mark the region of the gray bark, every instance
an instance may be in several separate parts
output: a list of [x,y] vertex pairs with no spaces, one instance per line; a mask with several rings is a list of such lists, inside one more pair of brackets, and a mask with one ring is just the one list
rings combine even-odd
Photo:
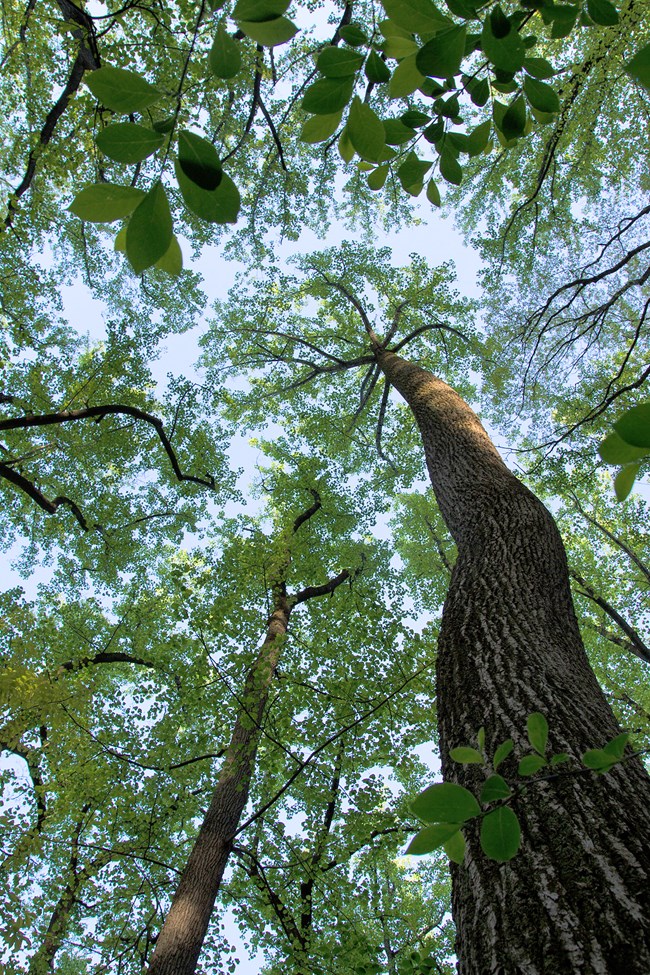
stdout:
[[[510,736],[521,753],[529,750],[525,741],[526,717],[535,710],[544,713],[550,725],[550,748],[579,757],[587,748],[600,747],[621,732],[587,661],[572,604],[565,553],[554,520],[539,500],[507,469],[474,412],[447,384],[393,354],[376,350],[381,369],[410,405],[420,429],[434,493],[459,551],[441,624],[437,678],[438,715],[444,778],[476,791],[485,775],[474,766],[460,766],[448,758],[450,748],[475,743],[478,727],[485,726],[488,753]],[[489,860],[481,851],[476,830],[467,829],[468,850],[463,866],[452,866],[454,918],[458,929],[458,972],[467,975],[649,975],[650,966],[650,781],[639,760],[632,758],[602,777],[591,773],[568,776],[534,786],[515,806],[522,825],[522,851],[504,865]],[[515,774],[515,759],[499,771]]]

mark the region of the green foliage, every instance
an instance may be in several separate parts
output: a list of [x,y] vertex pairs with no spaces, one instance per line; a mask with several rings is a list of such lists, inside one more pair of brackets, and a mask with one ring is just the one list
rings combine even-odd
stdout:
[[540,776],[539,772],[572,760],[566,753],[546,756],[549,731],[548,722],[543,714],[535,711],[527,717],[527,739],[534,752],[520,758],[517,767],[517,778],[507,779],[491,772],[508,758],[515,746],[510,738],[496,747],[492,763],[484,752],[484,730],[479,731],[479,750],[469,746],[458,746],[450,751],[451,761],[464,765],[482,764],[487,777],[480,788],[479,800],[467,789],[452,782],[438,783],[430,786],[410,802],[411,811],[421,820],[429,824],[420,830],[411,841],[406,852],[412,855],[424,855],[444,846],[450,860],[460,864],[464,859],[466,840],[461,831],[475,820],[480,822],[480,847],[484,855],[497,862],[508,862],[519,852],[522,838],[520,821],[512,806],[523,801],[534,802],[534,792],[529,791],[539,782],[551,782],[559,776],[581,775],[585,768],[602,775],[626,759],[625,751],[630,739],[630,732],[620,734],[601,749],[589,749],[582,756],[582,769],[575,760],[573,769],[559,773],[549,772]]

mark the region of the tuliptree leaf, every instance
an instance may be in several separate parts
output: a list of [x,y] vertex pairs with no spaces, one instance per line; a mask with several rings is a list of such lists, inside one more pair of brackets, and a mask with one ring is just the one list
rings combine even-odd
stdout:
[[183,199],[187,207],[198,217],[208,222],[223,224],[236,222],[240,206],[240,195],[233,181],[223,172],[219,186],[212,190],[207,190],[199,186],[187,177],[177,159],[175,166],[176,176]]
[[85,82],[95,97],[104,105],[113,111],[123,114],[143,111],[161,99],[162,93],[139,74],[120,68],[106,66],[88,73],[84,77]]
[[142,190],[129,186],[123,186],[107,183],[87,186],[77,194],[68,209],[76,216],[83,220],[91,222],[106,223],[129,216],[144,198],[145,194]]
[[172,219],[165,191],[161,183],[156,183],[132,214],[128,224],[126,236],[126,252],[128,260],[136,273],[140,273],[155,264],[167,252],[173,236]]
[[226,31],[224,23],[220,21],[208,58],[208,65],[211,72],[215,77],[222,79],[229,79],[236,76],[242,68],[242,60],[239,43]]
[[521,831],[519,821],[515,813],[507,806],[503,806],[486,815],[481,822],[480,841],[482,850],[489,858],[499,862],[505,862],[513,858],[519,850],[521,835]]
[[302,102],[302,107],[306,112],[319,115],[330,115],[343,109],[348,103],[352,95],[354,83],[354,76],[336,79],[328,78],[319,79],[306,89]]
[[614,429],[621,439],[627,443],[639,448],[650,448],[650,401],[638,405],[625,412],[614,424]]
[[546,748],[548,737],[548,724],[544,715],[538,712],[534,712],[529,715],[527,719],[527,729],[528,739],[531,747],[541,755],[545,755]]
[[295,24],[283,16],[272,20],[257,22],[253,22],[241,20],[237,21],[238,27],[249,37],[257,43],[265,47],[274,47],[285,43],[292,39],[298,30]]
[[423,855],[431,852],[439,848],[460,830],[460,823],[450,823],[442,822],[427,826],[422,829],[414,836],[406,850],[406,855]]
[[221,163],[215,147],[206,139],[186,130],[181,130],[179,137],[179,161],[181,169],[187,178],[205,190],[214,190],[220,184],[222,177]]
[[347,130],[348,136],[353,146],[360,157],[371,162],[379,162],[382,157],[382,152],[385,146],[385,139],[384,126],[374,111],[356,95],[351,105],[347,123]]
[[346,78],[355,74],[363,63],[363,56],[355,51],[345,48],[330,46],[323,48],[317,60],[316,66],[323,75],[329,78]]
[[445,30],[435,36],[422,47],[416,56],[416,67],[423,75],[446,79],[452,77],[458,72],[465,53],[465,45],[467,32],[465,26],[456,26]]
[[456,822],[461,823],[479,814],[481,810],[477,801],[470,791],[454,783],[436,783],[426,789],[411,802],[411,808],[414,814],[423,821],[431,823],[443,823]]
[[164,136],[146,127],[133,123],[117,123],[107,126],[98,133],[95,141],[102,153],[117,162],[128,164],[134,164],[143,160],[155,152],[164,143]]

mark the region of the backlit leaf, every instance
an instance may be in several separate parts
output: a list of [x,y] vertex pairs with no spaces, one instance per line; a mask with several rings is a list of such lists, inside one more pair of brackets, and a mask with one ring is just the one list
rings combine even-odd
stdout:
[[431,0],[382,0],[383,6],[389,19],[399,26],[410,32],[419,34],[437,31],[449,26],[451,22],[449,18],[440,12]]
[[496,774],[490,776],[483,785],[480,796],[480,802],[487,803],[497,801],[509,797],[512,792],[506,781],[500,775]]
[[316,66],[323,75],[329,78],[346,78],[356,73],[363,63],[363,56],[357,52],[349,49],[330,46],[324,48],[317,59]]
[[464,860],[466,849],[466,843],[462,832],[459,830],[443,843],[443,848],[449,859],[460,865]]
[[223,172],[219,186],[212,190],[207,190],[199,186],[186,176],[177,160],[175,166],[176,177],[186,206],[197,216],[206,221],[222,224],[236,222],[240,206],[240,195],[233,181]]
[[303,124],[300,137],[302,141],[309,143],[314,144],[324,141],[335,133],[342,119],[342,111],[328,115],[314,115]]
[[496,771],[500,764],[510,755],[514,748],[514,743],[512,739],[507,739],[496,749],[493,760],[493,769]]
[[238,27],[249,37],[257,43],[265,47],[274,47],[285,43],[292,39],[298,30],[295,24],[283,16],[271,20],[260,22],[253,22],[241,20],[237,21]]
[[519,850],[521,838],[521,831],[519,821],[515,813],[507,806],[503,806],[486,815],[481,822],[480,841],[483,852],[490,858],[499,862],[505,862],[513,858]]
[[379,162],[385,144],[385,136],[383,124],[373,110],[356,95],[352,102],[347,123],[347,131],[350,141],[361,158],[373,162]]
[[436,823],[463,822],[479,814],[481,810],[476,798],[465,788],[454,783],[436,783],[426,789],[411,802],[411,809],[416,816],[425,822]]
[[224,23],[220,21],[208,58],[209,69],[214,76],[221,79],[230,79],[238,74],[242,66],[242,60],[239,43],[226,31]]
[[417,54],[413,53],[401,61],[394,70],[389,83],[388,89],[390,98],[401,98],[406,97],[418,89],[424,80],[424,77],[418,69],[416,63]]
[[625,64],[625,70],[634,80],[638,82],[647,89],[650,90],[650,43],[637,52],[630,61]]
[[452,760],[460,764],[483,764],[483,757],[480,752],[473,748],[464,746],[461,746],[450,750],[450,756]]
[[635,446],[622,439],[622,438],[614,429],[599,446],[599,453],[603,461],[608,464],[627,464],[641,459],[647,455],[647,448]]
[[156,151],[164,143],[164,136],[144,126],[128,122],[109,125],[98,133],[95,141],[102,153],[117,162],[128,164],[134,164],[143,160]]
[[555,113],[559,111],[560,105],[558,95],[552,87],[527,75],[524,79],[523,87],[526,97],[531,106],[544,113]]
[[85,74],[84,81],[98,100],[105,106],[113,111],[124,114],[143,111],[161,99],[162,93],[139,74],[120,68],[106,66]]
[[145,194],[142,190],[129,186],[123,186],[107,183],[101,183],[87,186],[77,194],[68,209],[75,215],[85,221],[102,223],[109,222],[126,217],[135,209],[144,198]]
[[422,829],[414,836],[406,850],[406,855],[423,855],[431,852],[439,848],[458,832],[461,824],[457,823],[448,823],[442,822],[427,826]]
[[640,464],[628,464],[619,471],[614,480],[614,487],[616,496],[619,501],[624,501],[629,495],[635,482],[640,470]]
[[302,102],[302,108],[311,114],[330,115],[341,110],[347,105],[351,98],[354,84],[354,76],[337,79],[325,78],[319,79],[306,89]]
[[206,190],[214,190],[220,183],[222,176],[221,162],[214,146],[208,140],[184,129],[179,136],[179,162],[185,176],[200,187]]
[[164,188],[160,183],[156,183],[132,214],[128,224],[126,236],[126,252],[128,260],[136,273],[140,273],[155,264],[168,250],[173,234],[171,213]]
[[614,424],[614,429],[621,439],[631,445],[641,448],[650,448],[650,401],[638,405],[625,412]]
[[416,56],[416,66],[423,75],[439,78],[447,78],[452,77],[458,72],[465,53],[466,30],[465,26],[456,26],[438,34],[424,45]]
[[177,276],[181,273],[183,265],[182,252],[178,241],[175,235],[173,235],[168,248],[164,255],[156,262],[155,267],[166,272],[173,276]]
[[527,729],[528,739],[531,747],[541,755],[545,754],[548,737],[548,723],[544,715],[538,712],[534,712],[529,715],[527,719]]

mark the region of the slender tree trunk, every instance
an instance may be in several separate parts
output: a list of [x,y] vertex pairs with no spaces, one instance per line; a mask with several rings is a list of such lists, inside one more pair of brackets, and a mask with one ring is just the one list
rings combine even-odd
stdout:
[[[578,756],[589,747],[601,747],[620,731],[586,658],[572,604],[565,553],[556,525],[543,504],[507,469],[474,412],[447,384],[394,354],[376,350],[381,369],[410,405],[421,431],[431,481],[442,513],[459,549],[441,624],[437,678],[439,730],[444,776],[475,791],[483,775],[473,766],[462,766],[448,760],[449,748],[475,743],[478,727],[485,726],[488,751],[510,736],[523,751],[527,714],[539,710],[549,719],[551,748]],[[515,808],[522,825],[522,849],[512,861],[499,865],[481,852],[476,831],[468,830],[468,850],[463,866],[452,866],[454,918],[458,929],[458,972],[471,975],[648,975],[650,968],[650,781],[638,759],[629,760],[602,777],[591,773],[568,776],[532,787]]]
[[207,930],[210,918],[242,813],[247,803],[259,739],[259,731],[270,687],[278,661],[283,638],[286,633],[291,607],[283,587],[275,593],[275,608],[269,622],[265,640],[247,676],[242,704],[213,796],[158,939],[149,969],[149,975],[193,975]]

